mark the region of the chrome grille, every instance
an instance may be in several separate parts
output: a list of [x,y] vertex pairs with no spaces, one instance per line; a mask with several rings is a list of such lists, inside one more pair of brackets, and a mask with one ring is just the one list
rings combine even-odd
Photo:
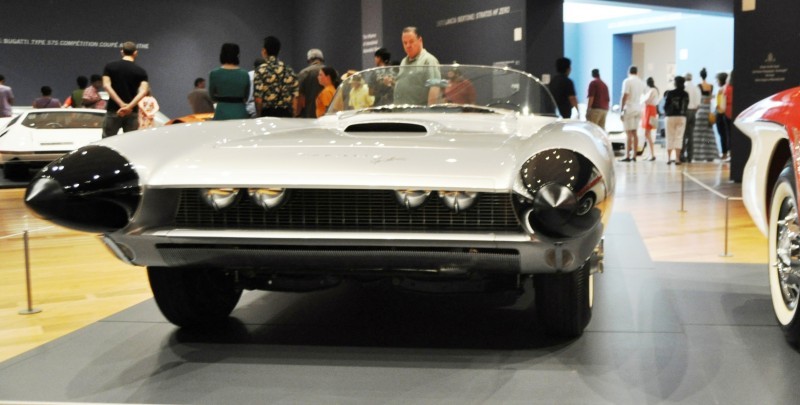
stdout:
[[522,230],[516,218],[509,193],[480,193],[476,204],[464,212],[454,213],[442,204],[438,196],[434,192],[423,205],[410,211],[399,205],[392,190],[355,190],[291,189],[287,202],[278,209],[266,211],[249,200],[244,190],[240,191],[239,200],[231,206],[217,212],[200,199],[200,189],[181,189],[178,211],[173,225],[177,227],[199,229],[288,230],[321,231],[406,232],[454,232],[473,233],[477,232],[518,233]]

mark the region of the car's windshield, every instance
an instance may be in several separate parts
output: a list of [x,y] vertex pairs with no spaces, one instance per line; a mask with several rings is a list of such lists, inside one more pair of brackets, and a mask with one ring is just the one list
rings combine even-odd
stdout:
[[356,73],[346,78],[339,86],[326,114],[334,114],[344,111],[375,112],[479,112],[487,113],[512,111],[522,114],[555,115],[555,104],[549,91],[538,79],[527,73],[507,68],[465,65],[442,65],[438,66],[397,66],[376,68]]
[[28,113],[21,125],[31,128],[44,129],[63,129],[86,128],[101,128],[103,122],[104,116],[101,111],[97,113],[87,112],[74,112],[68,111],[34,112]]

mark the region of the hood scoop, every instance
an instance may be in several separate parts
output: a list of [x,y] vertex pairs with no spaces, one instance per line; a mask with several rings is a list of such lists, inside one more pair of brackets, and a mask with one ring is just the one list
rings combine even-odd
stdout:
[[391,122],[376,122],[372,123],[360,123],[351,125],[346,128],[344,132],[351,133],[373,133],[377,132],[386,133],[427,133],[428,131],[426,127],[419,124]]

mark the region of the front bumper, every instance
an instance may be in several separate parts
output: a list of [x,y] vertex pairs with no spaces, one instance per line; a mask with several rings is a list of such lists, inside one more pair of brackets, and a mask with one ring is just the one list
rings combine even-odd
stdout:
[[217,231],[180,229],[155,231],[139,234],[114,233],[105,236],[104,241],[120,259],[135,265],[176,267],[195,266],[283,273],[322,272],[332,274],[387,273],[414,271],[428,273],[466,273],[471,272],[523,274],[568,272],[576,270],[590,258],[602,237],[603,225],[600,224],[579,238],[562,241],[550,241],[533,238],[527,235],[467,234],[326,232]]

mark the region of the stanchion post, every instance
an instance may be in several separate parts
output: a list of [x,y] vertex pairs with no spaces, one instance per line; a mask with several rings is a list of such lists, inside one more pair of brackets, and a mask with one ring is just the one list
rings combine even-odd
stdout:
[[724,238],[724,251],[721,257],[732,257],[733,255],[728,253],[728,246],[729,224],[729,206],[730,198],[726,196],[725,199],[725,215]]
[[684,170],[682,171],[681,172],[681,206],[679,212],[686,212],[684,208],[685,188],[685,184],[684,186],[685,180],[685,170]]
[[30,268],[29,245],[29,231],[26,229],[23,234],[23,239],[25,262],[26,283],[27,295],[27,308],[19,311],[19,314],[24,315],[35,314],[41,312],[41,309],[35,308],[32,307],[32,294],[31,283]]

